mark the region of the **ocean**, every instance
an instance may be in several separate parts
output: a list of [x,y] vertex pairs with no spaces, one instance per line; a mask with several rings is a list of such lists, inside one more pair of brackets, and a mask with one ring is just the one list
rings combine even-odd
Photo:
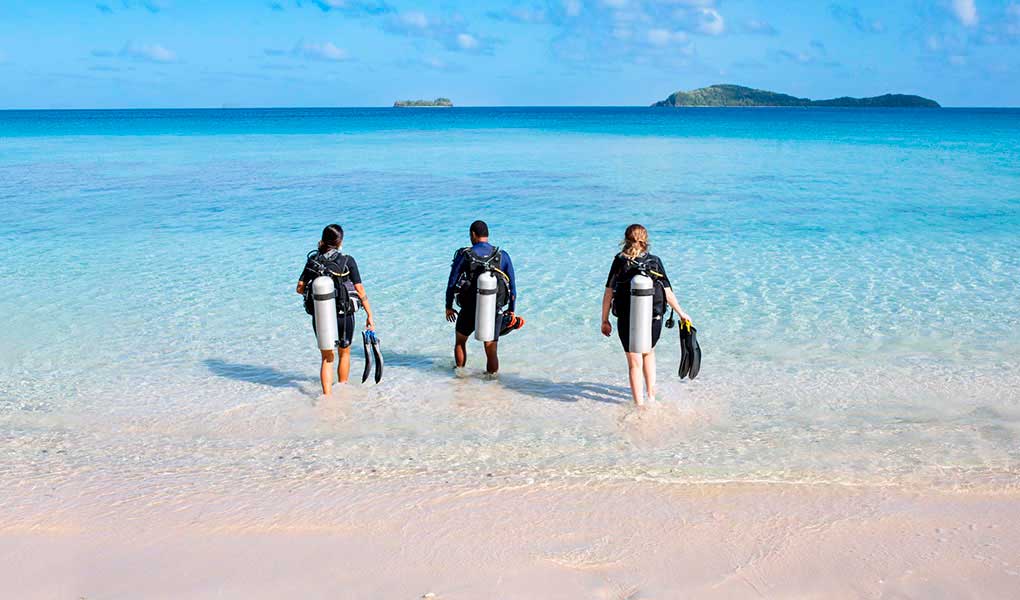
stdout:
[[[185,503],[200,493],[278,489],[296,482],[326,491],[339,482],[417,476],[436,480],[740,482],[824,483],[956,489],[1016,490],[1020,478],[1020,110],[525,108],[459,108],[438,110],[356,109],[51,111],[0,111],[0,315],[0,478],[6,507],[65,509],[87,503]],[[624,357],[617,340],[598,333],[604,279],[627,224],[645,224],[682,305],[693,317],[705,355],[696,381],[677,379],[677,330],[665,330],[658,347],[659,405],[643,412],[630,405]],[[375,309],[387,367],[381,385],[354,383],[319,398],[318,350],[294,283],[324,224],[341,223]],[[525,328],[502,339],[500,377],[487,379],[480,343],[471,341],[466,373],[452,371],[453,327],[443,319],[443,297],[450,261],[476,218],[488,221],[494,242],[514,258]],[[352,371],[361,374],[361,342],[356,340]]]

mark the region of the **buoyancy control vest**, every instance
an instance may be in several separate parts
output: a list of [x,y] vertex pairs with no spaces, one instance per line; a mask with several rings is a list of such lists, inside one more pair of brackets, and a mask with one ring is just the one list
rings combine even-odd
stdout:
[[478,256],[470,247],[460,248],[455,256],[454,260],[462,256],[461,268],[455,284],[457,304],[462,307],[469,304],[474,304],[477,290],[477,283],[479,275],[484,272],[490,272],[495,275],[497,282],[496,304],[497,308],[502,308],[509,304],[510,297],[509,290],[509,276],[500,269],[502,254],[501,250],[496,246],[488,256]]
[[638,275],[645,275],[653,281],[653,299],[652,310],[653,316],[657,318],[664,315],[666,306],[664,281],[665,275],[658,269],[661,269],[659,261],[651,255],[645,254],[633,259],[625,256],[621,252],[617,257],[625,262],[625,266],[615,280],[613,296],[612,311],[615,316],[629,314],[630,304],[630,285],[633,278]]
[[[336,296],[336,306],[338,315],[344,315],[351,314],[357,311],[360,305],[360,300],[350,278],[350,271],[348,267],[349,256],[337,252],[322,254],[315,250],[307,255],[306,270],[311,271],[317,276],[328,276],[333,279]],[[304,290],[304,306],[307,314],[314,315],[314,300],[310,280]]]

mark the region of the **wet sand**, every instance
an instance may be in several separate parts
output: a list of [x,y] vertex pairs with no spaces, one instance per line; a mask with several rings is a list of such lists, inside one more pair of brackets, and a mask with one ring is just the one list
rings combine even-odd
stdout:
[[483,477],[481,483],[453,484],[415,477],[343,484],[326,495],[298,487],[243,498],[222,490],[193,494],[187,503],[149,505],[143,498],[101,511],[48,511],[45,506],[15,515],[0,509],[0,576],[5,598],[432,598],[445,600],[488,598],[552,599],[753,598],[1015,598],[1020,586],[1020,496],[1015,492],[942,492],[893,488],[767,484],[690,485],[643,482],[565,481],[516,485]]

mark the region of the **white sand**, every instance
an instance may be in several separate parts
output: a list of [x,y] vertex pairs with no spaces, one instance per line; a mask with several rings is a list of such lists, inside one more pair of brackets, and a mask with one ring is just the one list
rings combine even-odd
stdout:
[[205,496],[183,506],[127,506],[101,514],[49,513],[11,515],[0,508],[0,580],[4,598],[247,598],[420,598],[431,592],[437,600],[493,598],[549,599],[754,598],[1007,598],[1020,596],[1020,494],[918,492],[891,489],[778,485],[673,485],[654,483],[564,483],[510,487],[498,485],[453,486],[406,480],[340,485],[330,497],[310,499],[301,488],[256,497]]

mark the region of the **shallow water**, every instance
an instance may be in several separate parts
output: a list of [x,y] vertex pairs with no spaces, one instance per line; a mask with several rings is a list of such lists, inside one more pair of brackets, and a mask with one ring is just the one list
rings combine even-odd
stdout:
[[[8,500],[28,504],[61,487],[167,500],[205,489],[255,490],[281,485],[431,473],[437,478],[624,479],[826,482],[1003,489],[1020,485],[1020,110],[844,110],[456,109],[443,111],[326,109],[283,111],[0,111],[0,315],[0,447]],[[597,332],[602,285],[624,227],[633,221],[646,224],[684,306],[693,316],[706,357],[697,381],[677,380],[677,334],[667,329],[659,346],[660,405],[641,413],[631,409],[620,345]],[[377,314],[388,370],[381,386],[355,384],[318,399],[318,353],[293,283],[323,224],[336,221],[348,230],[345,250],[357,258]],[[495,242],[514,257],[526,327],[501,342],[502,373],[496,382],[482,377],[481,347],[473,342],[466,374],[452,373],[452,327],[443,320],[443,291],[450,259],[475,217],[489,221]]]

